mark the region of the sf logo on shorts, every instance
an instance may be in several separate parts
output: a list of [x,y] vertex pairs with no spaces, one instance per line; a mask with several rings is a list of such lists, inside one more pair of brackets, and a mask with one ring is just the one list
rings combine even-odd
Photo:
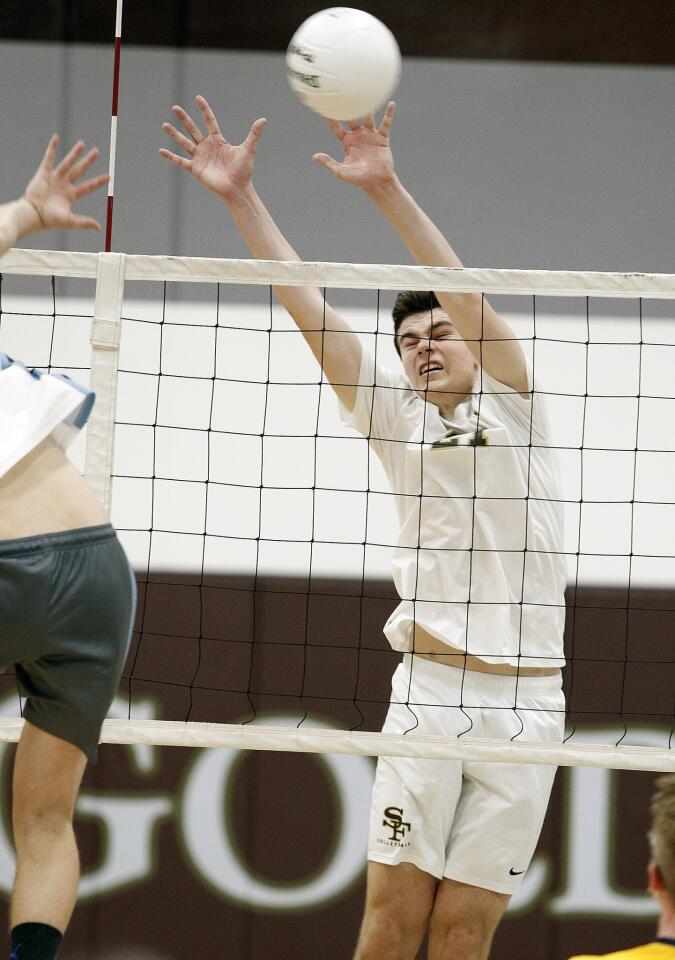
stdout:
[[411,830],[411,823],[403,821],[403,809],[391,806],[385,809],[384,814],[385,819],[382,821],[382,825],[388,827],[392,832],[389,840],[396,842],[400,842],[405,836],[406,832]]

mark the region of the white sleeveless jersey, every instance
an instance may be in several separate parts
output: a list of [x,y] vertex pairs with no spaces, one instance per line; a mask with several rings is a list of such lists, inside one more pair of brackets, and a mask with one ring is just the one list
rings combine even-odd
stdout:
[[49,435],[65,450],[87,421],[95,399],[94,393],[63,374],[49,374],[36,370],[29,370],[23,364],[0,352],[0,478]]
[[415,623],[437,639],[489,662],[534,667],[562,666],[567,567],[563,551],[563,517],[556,475],[557,467],[541,393],[528,400],[481,371],[473,395],[456,409],[451,422],[442,419],[438,407],[419,398],[404,375],[379,367],[364,348],[355,406],[351,413],[342,408],[343,420],[367,438],[385,469],[396,503],[400,530],[393,558],[393,577],[401,602],[385,625],[384,632],[395,650],[411,651]]

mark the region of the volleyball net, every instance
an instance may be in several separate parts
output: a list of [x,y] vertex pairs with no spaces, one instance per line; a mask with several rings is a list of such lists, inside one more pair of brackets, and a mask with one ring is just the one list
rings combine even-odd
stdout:
[[[472,759],[675,771],[674,713],[675,541],[675,276],[465,269],[184,258],[15,250],[0,260],[0,349],[32,366],[63,371],[92,386],[98,397],[87,431],[71,454],[108,510],[135,569],[140,588],[136,632],[121,684],[127,716],[106,721],[101,741]],[[390,577],[399,529],[394,492],[367,441],[342,422],[334,394],[295,325],[273,296],[272,286],[319,286],[383,366],[397,368],[390,308],[400,289],[482,293],[509,322],[533,366],[534,392],[547,406],[565,529],[562,552],[567,566],[565,653],[566,730],[564,744],[480,740],[470,730],[453,740],[416,733],[413,703],[410,732],[400,737],[378,732],[389,701],[390,677],[398,659],[382,636],[382,626],[398,601]],[[140,697],[159,700],[163,719],[146,719],[134,709]],[[18,717],[0,719],[0,739],[15,740],[21,727]],[[522,555],[526,542],[508,548]]]

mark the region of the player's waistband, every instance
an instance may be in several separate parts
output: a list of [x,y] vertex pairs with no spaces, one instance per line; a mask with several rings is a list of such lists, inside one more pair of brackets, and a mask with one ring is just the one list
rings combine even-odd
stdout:
[[104,524],[93,526],[6,540],[0,540],[0,558],[20,557],[51,550],[84,547],[116,539],[116,533],[111,524]]
[[562,675],[560,671],[554,675],[529,676],[490,674],[472,670],[464,669],[439,662],[435,662],[407,652],[403,657],[402,663],[412,676],[421,679],[427,678],[435,683],[454,685],[460,685],[463,690],[494,692],[517,691],[523,693],[555,693],[560,691],[562,684]]

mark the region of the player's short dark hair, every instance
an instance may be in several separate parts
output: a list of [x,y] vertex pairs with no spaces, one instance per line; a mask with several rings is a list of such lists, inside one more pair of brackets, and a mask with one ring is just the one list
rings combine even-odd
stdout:
[[394,327],[394,345],[400,357],[400,350],[396,334],[400,326],[408,316],[420,313],[425,313],[431,310],[440,309],[440,305],[435,294],[430,291],[401,291],[397,297],[392,312]]

